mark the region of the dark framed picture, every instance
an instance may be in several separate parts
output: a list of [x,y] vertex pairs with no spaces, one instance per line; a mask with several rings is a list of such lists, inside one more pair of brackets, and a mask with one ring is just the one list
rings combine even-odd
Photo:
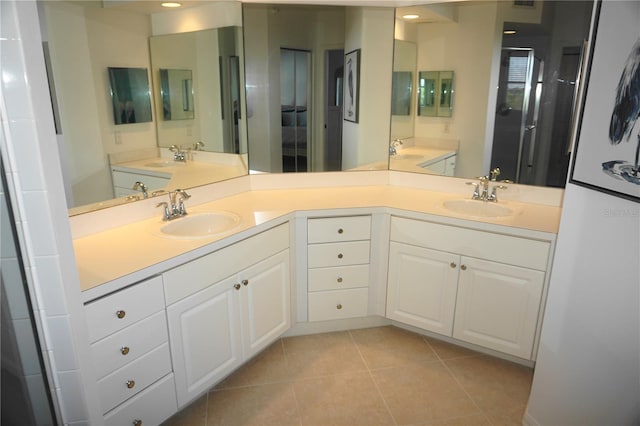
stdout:
[[596,8],[591,48],[588,57],[583,101],[577,125],[575,150],[569,182],[599,191],[640,202],[640,28],[637,23],[640,16],[640,2],[598,1]]
[[108,73],[114,116],[114,121],[115,125],[149,122],[153,121],[152,120],[150,92],[148,76],[146,68],[138,68],[108,67]]
[[346,84],[344,86],[344,120],[356,123],[358,123],[359,111],[359,82],[360,54],[361,50],[357,49],[346,54],[344,67]]

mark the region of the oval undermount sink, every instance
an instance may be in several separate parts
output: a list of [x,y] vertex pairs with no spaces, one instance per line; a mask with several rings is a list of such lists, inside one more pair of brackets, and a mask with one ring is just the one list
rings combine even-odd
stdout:
[[220,234],[233,230],[240,225],[241,220],[240,216],[234,213],[225,211],[216,211],[214,212],[209,212],[190,214],[184,217],[173,220],[161,226],[160,230],[160,234],[165,237],[181,239],[194,239],[211,237]]
[[147,167],[155,167],[159,168],[170,167],[179,167],[187,165],[185,164],[187,163],[166,160],[168,161],[159,161],[147,163],[144,165]]
[[478,217],[504,217],[513,215],[514,211],[509,207],[491,202],[484,202],[479,200],[461,199],[457,199],[455,200],[448,200],[443,202],[443,206],[449,210],[461,214]]

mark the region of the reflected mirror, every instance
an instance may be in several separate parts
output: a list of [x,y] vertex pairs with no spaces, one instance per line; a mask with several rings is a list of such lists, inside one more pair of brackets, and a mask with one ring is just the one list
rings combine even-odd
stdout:
[[113,105],[114,121],[116,125],[123,124],[139,123],[152,121],[149,81],[146,68],[121,68],[109,67],[108,69],[110,88],[110,92]]
[[[242,112],[245,106],[243,73],[242,8],[238,2],[191,2],[187,8],[159,13],[154,2],[92,2],[51,1],[41,3],[40,18],[58,137],[67,201],[71,215],[154,196],[154,191],[196,186],[246,174],[246,126]],[[119,80],[123,77],[116,72],[109,73],[107,68],[142,69],[148,81],[146,90],[151,92],[151,106],[147,113],[138,105],[131,90],[135,122],[126,115],[127,126],[115,123],[125,121],[127,91],[116,90],[118,106],[114,109],[110,94],[112,76]],[[174,144],[179,152],[169,149]]]
[[[418,95],[414,126],[408,137],[392,132],[391,142],[398,145],[390,159],[390,168],[421,173],[437,173],[470,178],[487,174],[497,166],[502,172],[498,179],[508,179],[519,183],[558,187],[564,187],[570,157],[572,120],[582,60],[583,46],[588,34],[593,5],[592,1],[535,1],[523,5],[502,1],[437,3],[396,9],[396,39],[417,45]],[[408,14],[420,15],[418,19],[408,22],[401,17]],[[401,137],[401,144],[392,141]],[[392,124],[397,117],[391,116]]]
[[167,121],[174,120],[194,119],[193,92],[193,83],[191,70],[159,69],[160,81],[160,95],[162,100],[163,112],[163,119]]

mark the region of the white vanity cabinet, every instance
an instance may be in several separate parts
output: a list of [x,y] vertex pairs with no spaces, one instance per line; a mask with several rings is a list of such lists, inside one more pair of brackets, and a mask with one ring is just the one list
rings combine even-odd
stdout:
[[371,216],[357,216],[317,218],[308,219],[307,226],[308,306],[308,318],[309,322],[360,317],[366,316],[368,307],[371,239]]
[[539,328],[538,320],[551,246],[551,242],[397,217],[392,217],[387,300],[387,318],[528,360],[534,359],[533,349],[535,338]]
[[[155,277],[88,303],[85,307],[95,373],[105,424],[115,425],[130,424],[157,424],[172,415],[177,407],[168,338],[164,297],[161,277]],[[160,401],[158,407],[148,404],[149,400]]]
[[290,327],[290,293],[289,224],[284,224],[166,272],[163,276],[167,300],[167,314],[172,357],[174,366],[178,405],[183,406],[209,389],[247,359],[251,357],[274,341]]

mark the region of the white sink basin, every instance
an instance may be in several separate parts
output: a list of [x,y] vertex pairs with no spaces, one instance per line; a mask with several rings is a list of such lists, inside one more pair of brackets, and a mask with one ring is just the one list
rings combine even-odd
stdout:
[[241,219],[237,214],[225,211],[216,211],[214,212],[209,212],[190,214],[184,217],[171,221],[160,227],[160,234],[165,237],[181,239],[195,239],[211,237],[220,234],[233,230],[240,225]]
[[513,215],[514,211],[510,208],[499,203],[485,202],[479,200],[461,199],[457,199],[453,200],[448,200],[443,202],[443,206],[447,209],[454,212],[470,216],[481,217],[504,217]]
[[158,161],[147,163],[144,165],[147,167],[155,167],[159,168],[170,167],[179,167],[184,166],[187,164],[183,162],[178,162],[170,160],[165,160],[167,161]]

